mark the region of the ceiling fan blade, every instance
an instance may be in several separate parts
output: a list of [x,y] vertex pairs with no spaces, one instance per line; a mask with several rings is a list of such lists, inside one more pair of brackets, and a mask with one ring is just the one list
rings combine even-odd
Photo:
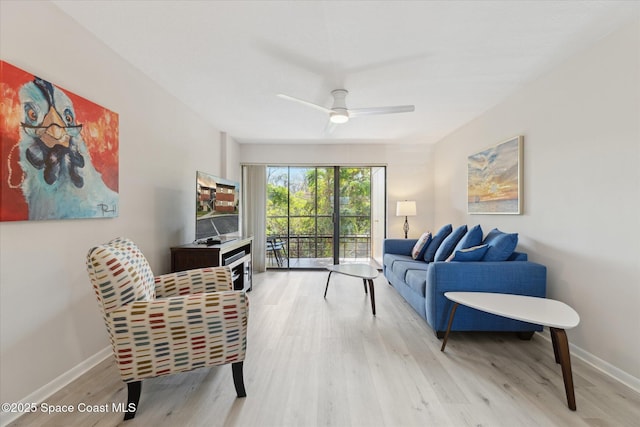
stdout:
[[296,102],[316,109],[322,111],[326,113],[331,113],[332,111],[331,109],[312,103],[308,101],[293,97],[288,95],[282,94],[278,94],[277,96],[283,99],[284,99]]
[[329,137],[333,136],[333,135],[336,130],[336,129],[338,126],[337,124],[328,120],[324,130],[323,132],[325,136],[329,136]]
[[348,112],[350,117],[355,117],[369,115],[398,113],[411,112],[415,111],[415,105],[404,105],[402,106],[374,107],[368,108],[353,109],[349,109]]

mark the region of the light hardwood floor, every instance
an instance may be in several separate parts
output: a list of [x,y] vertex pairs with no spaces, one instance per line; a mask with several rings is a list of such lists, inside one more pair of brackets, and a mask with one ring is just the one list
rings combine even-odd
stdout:
[[[640,394],[615,381],[577,358],[572,359],[577,406],[577,412],[568,410],[560,367],[555,363],[551,343],[541,334],[536,334],[531,341],[521,341],[514,334],[452,333],[444,353],[440,352],[441,342],[381,275],[375,282],[377,317],[372,316],[370,304],[359,279],[333,274],[326,301],[323,296],[327,273],[314,271],[298,272],[275,271],[255,275],[250,298],[249,338],[245,372],[246,398],[236,399],[230,365],[144,381],[138,413],[136,419],[123,423],[121,413],[29,414],[17,420],[12,426],[337,426],[637,426],[640,422]],[[109,405],[126,401],[126,391],[111,357],[45,401],[49,404],[86,405]]]

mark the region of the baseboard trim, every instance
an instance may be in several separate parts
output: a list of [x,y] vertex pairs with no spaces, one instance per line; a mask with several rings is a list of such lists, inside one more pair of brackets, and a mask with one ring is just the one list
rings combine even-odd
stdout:
[[[569,343],[571,356],[578,358],[619,382],[640,393],[640,379],[635,377],[605,361],[577,346],[573,344]],[[540,335],[551,343],[551,338],[548,328],[545,328],[543,332]]]
[[[95,354],[40,388],[29,395],[20,400],[20,402],[40,403],[69,384],[76,379],[87,372],[95,366],[103,361],[112,354],[112,349],[110,345]],[[0,426],[4,427],[19,418],[23,413],[8,413],[2,412],[0,415]]]

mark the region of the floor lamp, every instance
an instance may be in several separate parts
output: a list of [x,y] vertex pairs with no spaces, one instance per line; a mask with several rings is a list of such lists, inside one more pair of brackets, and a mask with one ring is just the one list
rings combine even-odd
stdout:
[[403,229],[405,235],[405,239],[409,238],[408,237],[409,225],[408,220],[408,216],[414,216],[417,214],[416,205],[416,201],[403,201],[398,201],[396,209],[396,216],[404,216],[405,218]]

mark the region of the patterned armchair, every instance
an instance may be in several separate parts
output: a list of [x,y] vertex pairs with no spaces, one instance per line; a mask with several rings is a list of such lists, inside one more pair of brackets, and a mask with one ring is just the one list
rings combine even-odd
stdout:
[[130,239],[119,238],[93,248],[87,254],[87,269],[105,322],[121,377],[128,387],[128,401],[124,420],[133,418],[137,410],[143,379],[193,370],[197,368],[231,363],[237,397],[246,397],[243,379],[243,362],[245,358],[248,314],[248,301],[244,291],[234,291],[230,271],[227,267],[204,268],[154,277],[148,262],[137,246]]

